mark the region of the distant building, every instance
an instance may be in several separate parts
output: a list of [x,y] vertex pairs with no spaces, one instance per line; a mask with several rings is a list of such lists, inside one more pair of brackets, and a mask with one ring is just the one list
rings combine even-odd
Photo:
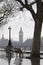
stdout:
[[[27,49],[30,49],[30,47],[32,47],[32,44],[33,44],[33,39],[27,39],[23,42],[23,31],[21,27],[19,32],[19,41],[15,41],[11,39],[11,28],[10,28],[9,33],[10,35],[9,35],[9,38],[11,41],[12,42],[12,46],[14,46],[14,47],[23,47],[24,46],[24,47],[27,47]],[[7,46],[8,45],[9,40],[4,38],[4,34],[2,34],[2,38],[0,39],[0,46]],[[41,45],[40,45],[41,47],[40,48],[41,50],[43,50],[43,37],[41,38]],[[23,43],[23,44],[22,44]],[[26,48],[25,49],[26,49]]]
[[23,33],[22,28],[20,28],[19,35],[19,43],[23,43]]
[[6,39],[4,38],[4,34],[2,34],[2,38],[0,40],[0,46],[7,46],[8,44],[8,39]]

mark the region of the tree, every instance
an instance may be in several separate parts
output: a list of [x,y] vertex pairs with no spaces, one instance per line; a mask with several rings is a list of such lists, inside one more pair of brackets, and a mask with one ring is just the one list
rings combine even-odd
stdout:
[[[7,0],[3,1],[5,0],[0,0],[0,6],[1,4],[0,9],[0,28],[3,24],[4,25],[8,22],[7,20],[11,15],[12,17],[13,11],[15,9],[14,4],[10,3],[8,0],[6,1]],[[2,1],[3,3],[1,6]]]
[[[29,3],[27,2],[30,0],[15,0],[18,2],[23,6],[19,8],[21,9],[22,11],[24,7],[25,8],[31,12],[29,13],[31,13],[33,18],[35,22],[34,34],[33,41],[32,52],[31,56],[34,57],[40,57],[40,44],[41,32],[42,25],[43,17],[43,7],[42,9],[43,5],[43,2],[40,0],[34,0],[33,2]],[[37,6],[37,13],[35,13],[32,7],[32,5],[33,5],[36,4]],[[23,1],[24,1],[24,2],[23,3]]]

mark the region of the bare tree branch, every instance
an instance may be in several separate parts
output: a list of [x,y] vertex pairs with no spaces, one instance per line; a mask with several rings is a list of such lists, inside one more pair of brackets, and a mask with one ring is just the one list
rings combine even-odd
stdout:
[[39,13],[41,9],[40,10],[41,6],[41,0],[36,0],[37,4],[37,14],[39,15],[41,13]]
[[20,0],[15,0],[21,3],[20,4],[24,7],[25,7],[25,4]]
[[25,4],[28,5],[28,0],[25,0]]
[[5,18],[3,17],[7,14],[4,14],[8,11],[6,10],[5,10],[3,15],[4,16],[0,17],[0,22]]
[[26,5],[20,0],[16,0],[21,3],[22,6],[28,10],[30,10],[31,13],[35,21],[36,20],[36,16],[37,17],[35,13],[32,8],[32,5],[36,3],[37,2],[33,2],[28,5]]
[[32,15],[32,18],[33,16],[35,23],[37,20],[36,17],[37,19],[37,14],[35,14],[33,9],[31,8],[30,7],[30,11]]
[[36,3],[36,1],[29,4],[30,5],[25,5],[21,0],[15,0],[19,2],[20,2],[20,3],[23,7],[27,9],[27,7],[25,6],[31,6]]
[[30,3],[31,6],[35,4],[36,2],[37,1]]
[[[1,26],[7,23],[7,19],[10,14],[11,16],[11,13],[13,8],[11,4],[7,4],[7,5],[4,4],[0,9],[0,15],[1,13],[0,18],[0,26]],[[9,5],[9,6],[8,7],[8,5]]]

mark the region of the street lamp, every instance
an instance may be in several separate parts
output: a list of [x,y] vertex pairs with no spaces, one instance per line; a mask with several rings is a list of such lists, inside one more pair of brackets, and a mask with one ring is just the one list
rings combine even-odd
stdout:
[[9,28],[9,41],[8,46],[11,46],[11,27],[9,26],[8,30]]

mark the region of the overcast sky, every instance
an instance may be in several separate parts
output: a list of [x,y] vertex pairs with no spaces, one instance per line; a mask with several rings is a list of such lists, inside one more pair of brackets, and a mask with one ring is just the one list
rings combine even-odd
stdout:
[[[5,38],[8,38],[9,30],[8,32],[8,28],[10,25],[12,29],[11,30],[11,36],[13,40],[17,40],[18,42],[19,38],[19,33],[20,27],[22,27],[23,33],[23,38],[25,41],[28,37],[29,40],[29,38],[33,38],[34,26],[34,21],[29,11],[24,11],[26,12],[19,12],[19,14],[15,17],[9,19],[9,23],[4,26],[3,27],[3,32],[2,31],[2,27],[0,30],[0,38],[2,36],[2,32],[3,33]],[[43,29],[42,31],[42,37],[43,35]]]

